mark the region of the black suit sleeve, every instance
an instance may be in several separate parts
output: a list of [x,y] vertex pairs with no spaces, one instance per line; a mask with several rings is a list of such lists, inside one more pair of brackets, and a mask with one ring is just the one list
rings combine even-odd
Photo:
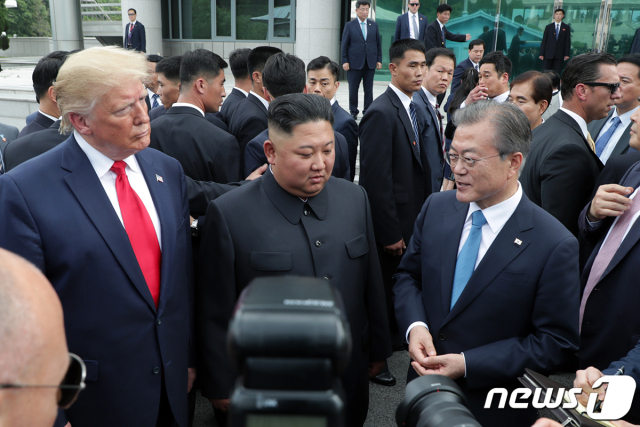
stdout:
[[428,50],[434,47],[437,47],[437,29],[436,31],[437,21],[434,26],[432,21],[432,25],[428,25],[425,32],[425,45],[427,50]]
[[209,202],[249,181],[244,181],[225,184],[221,184],[214,182],[196,181],[187,176],[186,177],[186,186],[189,203],[189,208],[191,216],[198,217],[204,215],[206,212]]
[[350,38],[349,23],[347,23],[344,28],[342,37],[341,52],[341,58],[342,64],[349,63],[348,55],[348,51],[350,42]]
[[404,15],[400,15],[397,19],[396,24],[394,38],[394,42],[400,39],[401,33],[401,20]]
[[139,27],[139,28],[141,40],[141,52],[146,53],[146,32],[144,27],[141,23]]
[[571,27],[567,25],[566,35],[565,40],[565,44],[564,55],[562,56],[570,56],[571,46]]
[[[448,31],[448,30],[445,25],[445,31],[446,39],[449,40],[457,42],[462,42],[466,41],[466,35],[464,34],[454,34]],[[504,44],[506,45],[506,41]]]
[[548,25],[543,32],[543,37],[540,46],[540,56],[543,56],[543,59],[547,57],[546,56],[545,49],[548,36]]
[[218,151],[214,161],[212,173],[214,178],[214,181],[223,183],[236,182],[241,179],[240,172],[240,149],[236,140],[232,135],[228,135],[228,137]]
[[376,32],[377,52],[377,58],[376,62],[378,63],[382,63],[382,55],[381,42],[381,38],[379,30],[379,28],[376,24]]

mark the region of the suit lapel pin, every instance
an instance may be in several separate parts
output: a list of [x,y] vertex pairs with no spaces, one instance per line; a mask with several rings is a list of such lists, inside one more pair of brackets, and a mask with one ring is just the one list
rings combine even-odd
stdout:
[[4,135],[0,134],[0,138],[1,138],[3,142],[6,142],[6,137],[5,139]]
[[163,183],[163,177],[156,174],[155,176],[156,176],[157,181]]
[[514,242],[514,243],[519,246],[523,243],[522,242],[520,239],[516,238]]

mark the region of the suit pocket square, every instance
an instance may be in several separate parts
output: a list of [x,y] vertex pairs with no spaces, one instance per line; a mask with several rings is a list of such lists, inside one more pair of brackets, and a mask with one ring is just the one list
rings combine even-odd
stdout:
[[353,259],[365,255],[369,250],[369,246],[367,237],[363,233],[361,235],[345,243],[345,244],[349,257]]
[[251,265],[253,269],[261,271],[288,271],[292,269],[292,255],[288,252],[251,252]]

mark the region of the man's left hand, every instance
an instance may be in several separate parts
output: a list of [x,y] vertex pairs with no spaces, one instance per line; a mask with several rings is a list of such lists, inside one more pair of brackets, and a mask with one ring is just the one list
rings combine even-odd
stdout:
[[565,61],[569,59],[569,56],[565,56],[564,58],[564,62]]
[[376,69],[379,70],[382,68],[382,63],[378,62],[376,64]]
[[426,375],[437,374],[446,376],[452,379],[456,379],[465,375],[465,365],[464,356],[460,354],[445,354],[445,355],[425,357],[420,364],[426,369]]
[[376,362],[370,362],[369,365],[369,376],[370,378],[375,377],[380,374],[381,371],[384,365],[385,361],[380,361]]
[[188,388],[187,392],[189,393],[191,390],[193,386],[194,382],[196,378],[196,368],[188,368]]

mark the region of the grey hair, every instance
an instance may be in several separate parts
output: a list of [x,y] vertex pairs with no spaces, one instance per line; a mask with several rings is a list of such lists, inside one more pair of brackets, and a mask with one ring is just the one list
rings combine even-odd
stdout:
[[303,124],[320,121],[328,121],[333,127],[334,121],[334,117],[329,100],[319,95],[296,93],[279,96],[270,103],[268,111],[268,123],[269,129],[276,129],[289,135],[292,134],[294,127]]
[[526,116],[519,107],[507,102],[501,103],[491,100],[485,100],[476,102],[458,110],[454,113],[453,120],[457,127],[474,124],[486,121],[493,124],[495,134],[493,144],[498,151],[503,161],[507,155],[519,152],[526,156],[530,149],[532,135],[529,122]]

